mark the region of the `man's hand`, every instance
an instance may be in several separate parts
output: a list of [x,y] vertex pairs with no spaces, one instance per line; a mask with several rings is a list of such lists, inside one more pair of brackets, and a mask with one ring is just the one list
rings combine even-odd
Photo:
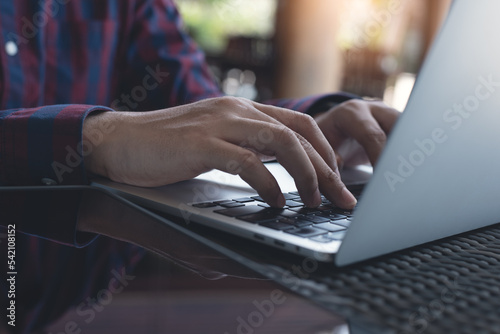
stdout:
[[371,162],[374,167],[386,143],[387,137],[395,123],[400,113],[396,110],[388,107],[381,102],[375,101],[349,100],[324,113],[320,114],[315,117],[318,125],[337,154],[337,159],[345,166],[352,166]]
[[307,206],[314,207],[321,204],[320,191],[335,204],[346,209],[354,207],[356,201],[340,179],[334,152],[312,117],[301,113],[237,98],[221,97],[169,109],[147,112],[107,112],[88,117],[84,124],[84,138],[101,121],[111,122],[115,128],[85,159],[86,168],[91,172],[108,177],[115,181],[140,186],[159,186],[190,179],[209,170],[216,169],[238,175],[257,191],[266,202],[275,207],[284,207],[285,200],[275,179],[260,160],[264,156],[274,156],[287,170],[295,180],[298,191]]

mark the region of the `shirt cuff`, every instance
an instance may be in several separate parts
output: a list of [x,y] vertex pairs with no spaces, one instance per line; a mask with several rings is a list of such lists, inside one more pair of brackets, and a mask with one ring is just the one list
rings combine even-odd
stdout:
[[269,101],[267,103],[277,106],[301,112],[306,113],[312,116],[318,113],[326,111],[331,108],[337,105],[352,99],[360,99],[360,97],[352,94],[343,92],[332,94],[323,94],[311,96],[305,98],[299,99],[284,99]]
[[[83,123],[86,116],[93,112],[112,111],[109,107],[78,105],[55,105],[45,107],[0,111],[0,186],[83,185],[88,183],[85,167],[83,163],[85,154],[89,154],[111,127],[102,124],[93,138],[83,141]],[[43,188],[35,191],[21,191],[14,193],[2,192],[0,187],[1,225],[15,223],[17,231],[67,245],[82,247],[91,242],[97,236],[77,231],[76,227],[81,199],[81,191],[63,189],[55,191],[43,191]]]
[[0,185],[10,185],[17,186],[26,185],[75,185],[88,183],[83,161],[85,155],[90,153],[94,144],[88,141],[84,141],[82,135],[84,118],[89,114],[98,111],[113,111],[109,108],[100,106],[76,105],[55,105],[50,106],[26,109],[0,111],[0,132],[2,136],[1,141],[0,154],[2,158],[0,164]]

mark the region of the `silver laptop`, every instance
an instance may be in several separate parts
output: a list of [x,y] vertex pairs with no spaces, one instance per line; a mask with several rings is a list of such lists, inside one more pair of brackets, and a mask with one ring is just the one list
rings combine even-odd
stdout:
[[[267,164],[288,199],[285,210],[272,210],[261,201],[256,192],[238,177],[216,171],[203,174],[196,179],[158,188],[141,188],[98,179],[94,184],[113,190],[141,205],[184,218],[186,222],[202,224],[321,261],[333,261],[340,266],[349,264],[500,222],[500,91],[500,44],[497,40],[500,29],[500,0],[455,0],[447,20],[420,73],[406,109],[395,128],[373,175],[364,190],[355,212],[347,212],[334,207],[327,201],[318,209],[310,210],[303,208],[291,177],[278,163]],[[360,176],[359,182],[366,181],[369,171],[347,171],[347,185]]]

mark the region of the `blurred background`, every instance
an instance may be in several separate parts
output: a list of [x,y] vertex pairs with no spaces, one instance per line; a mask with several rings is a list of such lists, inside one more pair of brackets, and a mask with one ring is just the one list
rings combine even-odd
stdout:
[[342,90],[363,96],[382,99],[388,104],[400,110],[404,109],[417,73],[450,5],[450,0],[253,0],[176,0],[189,32],[206,52],[213,72],[226,94],[262,101],[273,98],[290,97],[299,97]]

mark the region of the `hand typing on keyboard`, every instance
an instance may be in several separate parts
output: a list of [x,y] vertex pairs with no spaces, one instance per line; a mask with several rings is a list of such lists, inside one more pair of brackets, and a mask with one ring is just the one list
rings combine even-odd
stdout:
[[115,181],[133,185],[150,187],[164,185],[192,178],[211,169],[217,169],[233,174],[237,174],[258,192],[264,201],[274,207],[283,207],[288,204],[274,178],[261,162],[266,157],[275,157],[288,171],[294,179],[301,199],[307,207],[316,207],[322,204],[321,193],[338,207],[350,209],[355,206],[356,200],[340,179],[335,153],[332,147],[336,147],[349,137],[356,138],[365,149],[371,161],[375,163],[385,141],[385,135],[390,129],[396,118],[396,112],[389,108],[360,101],[344,103],[317,117],[320,127],[311,116],[286,109],[257,103],[245,99],[226,97],[203,100],[199,102],[167,109],[148,112],[105,112],[87,117],[84,124],[84,138],[91,136],[93,128],[102,122],[108,122],[113,129],[91,153],[85,157],[86,168],[91,172],[108,177]]
[[286,204],[283,209],[272,208],[265,204],[260,196],[255,196],[249,197],[198,203],[191,204],[197,208],[211,210],[218,214],[237,219],[243,223],[255,224],[270,229],[294,235],[303,238],[307,238],[320,243],[328,243],[334,240],[341,240],[344,236],[347,229],[350,225],[352,216],[352,211],[339,208],[332,204],[326,197],[322,196],[322,204],[315,208],[308,208],[304,206],[298,192],[291,192],[283,194],[286,200]]
[[[387,139],[387,135],[391,130],[399,114],[395,109],[389,108],[380,101],[373,101],[369,102],[358,100],[350,100],[327,112],[316,116],[315,118],[320,128],[336,153],[343,155],[337,160],[341,160],[344,166],[353,166],[368,163],[375,165],[384,146]],[[350,146],[347,151],[345,146]]]

